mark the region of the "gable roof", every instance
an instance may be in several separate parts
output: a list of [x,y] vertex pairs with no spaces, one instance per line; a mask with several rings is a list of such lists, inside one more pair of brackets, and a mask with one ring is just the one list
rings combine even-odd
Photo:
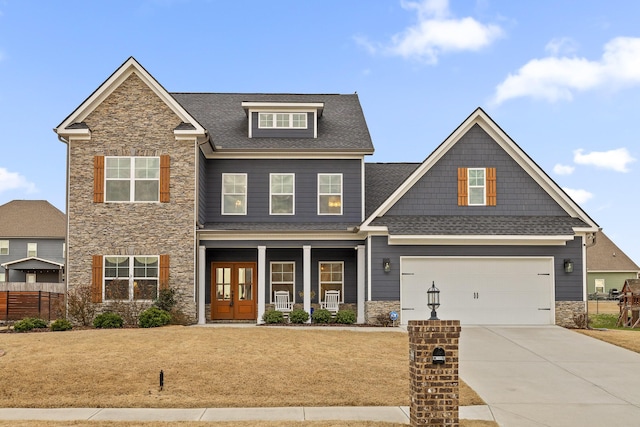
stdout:
[[57,238],[64,239],[66,235],[66,217],[62,212],[45,200],[15,200],[0,206],[0,238]]
[[373,213],[416,169],[421,163],[365,163],[365,218]]
[[[173,97],[207,129],[214,151],[243,151],[255,153],[260,151],[291,150],[311,152],[322,151],[355,152],[361,154],[373,154],[373,146],[368,128],[357,94],[282,94],[246,93],[172,93]],[[317,119],[318,138],[248,137],[248,120],[243,103],[255,103],[278,103],[291,105],[300,104],[323,104],[322,116]]]
[[587,255],[587,272],[599,271],[622,272],[640,272],[640,267],[632,260],[619,248],[615,244],[603,231],[596,233],[595,244],[587,247],[586,251]]
[[[452,132],[396,190],[367,217],[361,228],[366,230],[370,226],[374,227],[381,225],[388,227],[392,218],[382,219],[387,212],[464,136],[473,126],[480,126],[547,194],[568,214],[572,235],[577,230],[591,232],[596,231],[600,228],[521,148],[481,109],[481,108],[477,108],[462,124]],[[562,224],[561,228],[566,229],[567,224]],[[495,223],[495,216],[491,218]],[[488,234],[502,234],[498,232]],[[415,230],[412,234],[418,234]]]
[[187,112],[160,83],[137,62],[134,57],[130,57],[101,85],[78,107],[53,130],[63,137],[83,136],[90,135],[90,129],[82,122],[98,106],[133,73],[138,77],[177,115],[186,126],[181,125],[175,130],[176,134],[191,135],[197,136],[202,139],[206,139],[206,132],[202,125]]

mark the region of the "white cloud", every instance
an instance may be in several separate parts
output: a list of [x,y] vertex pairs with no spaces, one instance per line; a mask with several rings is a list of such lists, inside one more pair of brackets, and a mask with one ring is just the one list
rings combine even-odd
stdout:
[[629,172],[628,164],[637,161],[631,155],[626,148],[621,148],[602,152],[594,151],[589,153],[583,154],[583,149],[574,150],[574,161],[576,164],[597,166],[597,168],[608,169],[620,172]]
[[[493,99],[493,104],[499,104],[510,99],[520,97],[530,97],[555,102],[559,100],[571,100],[576,92],[605,88],[619,88],[625,86],[640,84],[640,38],[626,37],[619,37],[611,40],[604,47],[604,52],[600,60],[592,61],[585,58],[575,57],[560,57],[552,56],[540,59],[533,59],[523,66],[514,74],[509,74],[507,78],[497,86]],[[566,43],[560,41],[552,42],[546,46],[548,51],[557,52],[566,48]]]
[[557,56],[561,53],[568,54],[573,54],[577,49],[577,43],[573,39],[566,37],[559,38],[553,39],[545,46],[545,50],[553,56]]
[[557,164],[556,164],[553,169],[554,173],[558,175],[569,175],[573,173],[575,169],[575,167],[567,165]]
[[448,0],[423,0],[419,2],[403,1],[401,4],[404,9],[417,11],[418,23],[393,36],[389,45],[375,44],[362,37],[355,37],[356,42],[372,53],[382,52],[403,57],[409,59],[416,59],[431,64],[437,63],[439,56],[444,53],[462,51],[476,51],[488,46],[503,35],[503,31],[499,26],[491,24],[484,24],[470,17],[459,19],[451,17]]
[[593,198],[593,194],[585,190],[581,189],[574,189],[563,187],[563,189],[576,203],[581,204],[586,202]]
[[0,193],[5,191],[18,189],[22,189],[29,193],[33,193],[37,191],[35,184],[30,182],[24,177],[18,173],[14,172],[11,172],[4,168],[0,167]]

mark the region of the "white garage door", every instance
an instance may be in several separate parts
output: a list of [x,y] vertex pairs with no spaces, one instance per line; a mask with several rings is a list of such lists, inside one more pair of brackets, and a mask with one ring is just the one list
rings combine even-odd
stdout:
[[511,258],[469,257],[456,258],[410,257],[401,257],[401,323],[405,324],[410,320],[418,320],[429,319],[431,311],[427,306],[427,289],[434,283],[440,291],[440,307],[437,311],[438,318],[444,320],[460,320],[462,324],[495,324],[534,325],[554,323],[554,293],[553,258],[529,258],[515,257]]

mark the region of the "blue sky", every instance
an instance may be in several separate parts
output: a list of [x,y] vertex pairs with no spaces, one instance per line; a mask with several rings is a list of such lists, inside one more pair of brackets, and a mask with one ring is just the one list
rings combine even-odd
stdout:
[[602,228],[622,250],[640,264],[639,232],[634,228],[640,211],[640,152],[636,127],[640,94],[640,2],[629,0],[607,2],[592,0],[525,1],[501,0],[454,1],[438,0],[312,0],[240,1],[152,0],[70,1],[0,0],[0,205],[14,199],[45,199],[65,211],[65,147],[51,131],[130,56],[134,56],[169,92],[233,92],[358,93],[376,149],[369,162],[420,162],[476,108],[481,106]]

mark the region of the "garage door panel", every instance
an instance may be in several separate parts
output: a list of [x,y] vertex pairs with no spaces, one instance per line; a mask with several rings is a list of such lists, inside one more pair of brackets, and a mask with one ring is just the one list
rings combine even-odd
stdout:
[[401,264],[401,291],[402,323],[415,319],[429,319],[430,311],[426,306],[426,292],[433,282],[440,290],[441,305],[438,311],[438,317],[442,319],[459,319],[464,324],[553,324],[553,290],[553,258],[468,258],[403,258]]

